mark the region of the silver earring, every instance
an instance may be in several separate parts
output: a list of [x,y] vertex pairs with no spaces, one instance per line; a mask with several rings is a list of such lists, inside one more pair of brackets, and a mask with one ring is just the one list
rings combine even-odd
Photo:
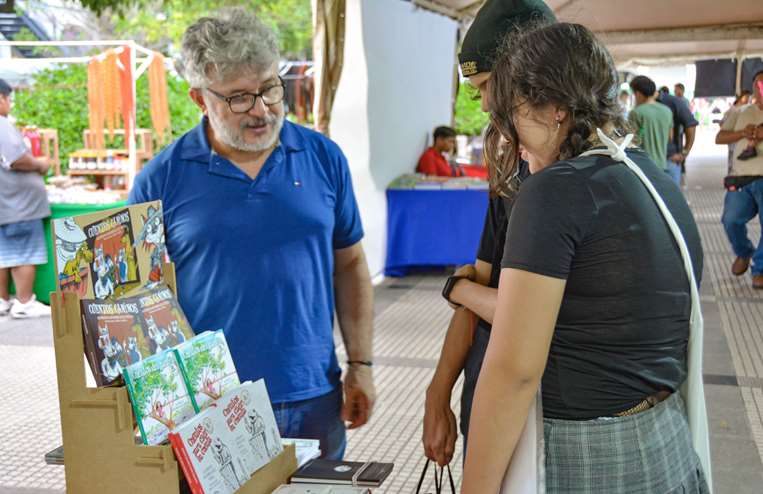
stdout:
[[560,120],[557,120],[557,133],[560,130],[561,122]]

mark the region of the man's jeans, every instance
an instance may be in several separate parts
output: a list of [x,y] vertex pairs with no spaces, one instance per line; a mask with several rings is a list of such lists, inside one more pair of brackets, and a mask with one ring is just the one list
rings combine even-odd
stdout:
[[[763,179],[759,179],[745,186],[738,191],[726,193],[722,218],[723,224],[735,255],[744,258],[752,258],[752,275],[758,275],[763,274],[763,242],[759,238],[757,250],[747,236],[747,223],[756,216],[760,214],[763,203]],[[763,219],[759,215],[759,220],[763,225]]]
[[340,417],[343,395],[341,384],[335,391],[316,398],[301,401],[272,404],[281,436],[285,438],[319,439],[322,458],[335,460],[339,460],[343,458],[346,446],[346,435],[345,426]]
[[671,178],[680,188],[681,184],[681,164],[667,159],[667,167],[665,170],[666,172]]

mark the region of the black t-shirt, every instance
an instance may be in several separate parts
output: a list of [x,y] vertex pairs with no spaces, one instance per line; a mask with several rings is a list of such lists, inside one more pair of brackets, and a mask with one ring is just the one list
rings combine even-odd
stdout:
[[657,101],[667,106],[671,111],[673,115],[673,139],[668,142],[667,153],[667,158],[683,150],[683,135],[686,129],[697,126],[698,122],[694,117],[685,98],[680,98],[667,94],[662,94],[658,97]]
[[[579,420],[611,415],[634,406],[649,396],[661,390],[675,391],[686,377],[686,359],[691,301],[689,284],[677,245],[662,215],[645,187],[631,170],[607,156],[589,156],[556,163],[525,180],[515,202],[508,228],[503,266],[567,280],[566,287],[542,383],[544,413],[546,417]],[[674,216],[686,240],[698,282],[702,271],[703,255],[698,230],[689,208],[678,187],[642,151],[633,149],[627,153],[652,182]]]
[[[514,200],[497,196],[492,196],[489,201],[489,207],[486,215],[477,258],[482,261],[491,264],[490,280],[488,286],[492,288],[498,288],[502,261],[505,247],[508,223]],[[520,182],[529,177],[529,169],[526,162],[520,160],[519,171]],[[479,326],[490,332],[491,327],[490,323],[480,318],[478,322]]]

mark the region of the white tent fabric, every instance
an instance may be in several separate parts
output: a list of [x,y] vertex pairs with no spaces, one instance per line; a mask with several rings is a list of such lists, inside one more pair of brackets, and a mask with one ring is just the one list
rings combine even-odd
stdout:
[[[668,2],[657,0],[644,0],[637,2],[622,0],[546,0],[560,21],[581,23],[591,29],[604,40],[619,66],[634,64],[648,65],[686,63],[700,59],[723,58],[744,58],[763,55],[763,1],[759,0],[672,0]],[[468,23],[479,9],[484,0],[411,0],[421,7],[436,11]]]

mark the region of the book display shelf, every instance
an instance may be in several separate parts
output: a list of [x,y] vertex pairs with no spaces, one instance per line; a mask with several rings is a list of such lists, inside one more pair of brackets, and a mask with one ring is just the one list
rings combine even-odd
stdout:
[[[67,492],[82,494],[131,493],[170,494],[181,493],[182,472],[170,445],[148,446],[136,443],[134,415],[127,390],[123,385],[100,388],[88,387],[86,383],[81,309],[79,297],[75,292],[51,292],[52,320],[58,384]],[[241,494],[268,494],[287,481],[297,469],[297,464],[294,445],[287,445],[281,454],[257,472],[237,492]],[[175,267],[168,263],[164,268],[165,283],[176,293]]]

